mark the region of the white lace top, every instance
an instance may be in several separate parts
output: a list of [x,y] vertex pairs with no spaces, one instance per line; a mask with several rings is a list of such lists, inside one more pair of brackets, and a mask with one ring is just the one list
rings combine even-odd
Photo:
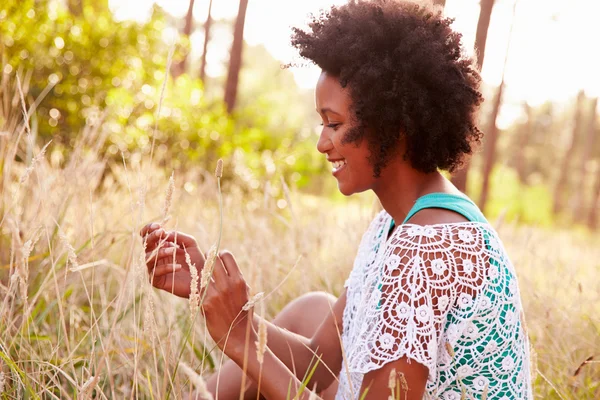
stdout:
[[392,218],[383,210],[374,220],[362,239],[352,272],[346,282],[347,302],[344,312],[342,341],[345,355],[336,400],[358,398],[364,374],[405,356],[429,368],[426,399],[460,400],[463,388],[468,399],[480,399],[485,392],[488,399],[511,400],[532,398],[529,368],[529,347],[520,316],[522,308],[515,271],[494,229],[488,223],[470,222],[422,226],[410,224],[401,225],[387,238]]

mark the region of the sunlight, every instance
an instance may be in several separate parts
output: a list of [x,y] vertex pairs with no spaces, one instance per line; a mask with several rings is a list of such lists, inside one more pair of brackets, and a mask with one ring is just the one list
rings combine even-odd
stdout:
[[[600,11],[600,3],[592,0],[578,0],[567,2],[556,0],[518,0],[513,37],[506,70],[506,102],[519,103],[526,101],[532,104],[539,104],[545,101],[565,101],[582,89],[591,95],[600,95],[600,80],[596,76],[600,62],[585,39],[600,36],[598,25],[594,20]],[[302,25],[308,14],[333,4],[343,4],[345,0],[310,0],[304,1],[254,0],[249,3],[245,28],[245,39],[250,45],[262,44],[276,58],[284,63],[298,61],[295,51],[289,44],[290,27]],[[487,84],[496,86],[500,83],[512,17],[513,0],[497,0],[490,25],[482,78]],[[455,18],[454,27],[464,35],[465,50],[472,54],[479,11],[479,0],[448,0],[445,11],[448,16]],[[119,19],[143,20],[148,17],[153,0],[132,0],[125,2],[110,1],[111,8]],[[210,75],[222,73],[222,65],[228,57],[230,35],[221,38],[221,34],[214,36],[215,43],[210,48],[217,53],[209,57],[209,71]],[[215,19],[236,18],[239,0],[220,0],[213,2],[212,14]],[[292,68],[297,84],[303,88],[312,88],[319,74],[319,68],[312,66]],[[176,17],[183,17],[187,11],[189,0],[154,0],[158,4]],[[207,18],[208,0],[196,0],[194,16],[199,23]],[[196,32],[192,37],[193,52],[199,54],[202,48],[203,34]]]

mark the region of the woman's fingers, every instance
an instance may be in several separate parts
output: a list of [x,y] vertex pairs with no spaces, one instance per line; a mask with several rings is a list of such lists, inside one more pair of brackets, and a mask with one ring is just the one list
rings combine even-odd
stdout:
[[150,278],[156,278],[167,275],[173,273],[174,273],[182,269],[182,265],[180,264],[174,264],[170,263],[172,264],[165,264],[157,266],[152,270],[154,271],[150,274]]
[[140,231],[140,236],[142,236],[143,237],[160,228],[160,224],[156,223],[155,221],[144,226]]
[[214,281],[214,284],[220,292],[226,292],[229,285],[229,278],[225,268],[222,261],[218,255],[215,259],[212,277]]
[[219,253],[219,258],[221,259],[225,269],[230,279],[242,279],[243,281],[243,276],[241,272],[233,254],[226,250]]
[[166,243],[164,247],[158,248],[153,251],[146,253],[146,264],[153,264],[158,261],[162,259],[167,258],[173,259],[173,255],[175,252],[175,259],[179,256],[185,256],[185,253],[183,249],[178,249],[175,245],[170,243]]
[[197,243],[194,237],[190,235],[177,231],[165,231],[162,227],[153,231],[146,236],[146,249],[152,249],[160,243],[172,243],[177,245],[180,247],[187,247],[185,248],[197,247]]

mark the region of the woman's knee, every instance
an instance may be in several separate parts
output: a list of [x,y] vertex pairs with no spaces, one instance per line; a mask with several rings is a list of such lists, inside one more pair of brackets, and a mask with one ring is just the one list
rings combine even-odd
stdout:
[[315,291],[302,295],[288,303],[275,318],[272,322],[276,325],[303,336],[310,337],[314,335],[323,320],[330,314],[337,299],[332,294],[322,291]]

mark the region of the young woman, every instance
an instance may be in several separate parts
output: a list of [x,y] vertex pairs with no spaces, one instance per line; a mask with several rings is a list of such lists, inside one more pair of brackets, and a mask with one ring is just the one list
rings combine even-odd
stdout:
[[[307,30],[294,29],[292,42],[302,56],[323,68],[316,87],[316,108],[324,124],[316,147],[332,164],[332,173],[345,196],[372,189],[385,209],[376,216],[363,238],[344,292],[337,300],[324,293],[310,293],[289,304],[268,327],[268,347],[261,366],[256,357],[257,328],[261,320],[251,311],[241,311],[248,300],[248,289],[232,254],[224,251],[218,256],[203,308],[209,333],[230,359],[209,382],[209,390],[220,399],[239,398],[244,356],[249,385],[243,389],[247,398],[256,398],[256,383],[262,368],[261,395],[268,399],[294,398],[306,373],[319,361],[307,387],[324,398],[349,399],[388,399],[390,375],[400,376],[401,399],[532,399],[529,369],[529,345],[521,318],[522,310],[515,271],[497,235],[473,202],[443,177],[439,170],[454,170],[482,137],[474,117],[482,98],[478,89],[480,77],[472,62],[461,50],[461,35],[450,29],[451,20],[443,17],[440,11],[408,1],[380,0],[356,0],[313,17]],[[182,247],[186,247],[198,267],[205,262],[194,238],[182,233],[169,232],[154,224],[141,229],[150,255],[162,241],[165,245],[147,262],[154,286],[186,298],[189,294],[190,278]],[[307,399],[312,394],[306,389],[298,397]],[[181,267],[172,265],[173,251]]]

